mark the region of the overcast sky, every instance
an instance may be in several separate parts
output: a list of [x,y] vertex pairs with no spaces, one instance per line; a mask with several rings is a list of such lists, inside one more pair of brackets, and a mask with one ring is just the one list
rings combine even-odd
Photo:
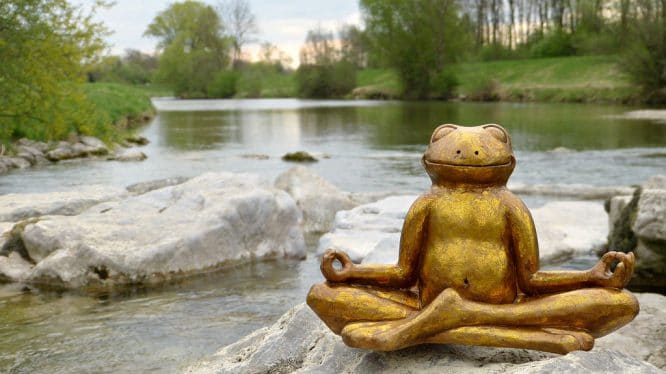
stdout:
[[[273,44],[290,55],[296,65],[298,61],[298,53],[308,30],[314,28],[319,24],[328,29],[336,29],[343,23],[358,24],[360,17],[358,6],[358,0],[329,0],[325,1],[309,0],[293,0],[289,1],[269,0],[250,0],[250,6],[257,19],[260,33],[256,36],[259,42],[267,41]],[[147,26],[158,12],[166,8],[174,0],[115,0],[115,4],[112,8],[101,10],[98,15],[99,19],[104,22],[113,33],[108,39],[113,54],[121,54],[124,50],[129,48],[141,50],[145,52],[154,52],[156,40],[142,36]],[[258,48],[258,44],[249,47],[248,50],[253,56]],[[204,2],[214,5],[218,4],[218,0],[204,0]],[[81,3],[86,3],[86,0],[77,0]]]

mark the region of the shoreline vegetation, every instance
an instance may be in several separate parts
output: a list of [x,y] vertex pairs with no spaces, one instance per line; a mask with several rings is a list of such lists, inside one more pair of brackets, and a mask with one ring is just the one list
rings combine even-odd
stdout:
[[[456,64],[451,68],[458,78],[459,84],[451,97],[438,99],[453,101],[531,102],[630,104],[640,103],[640,89],[624,74],[620,71],[616,63],[617,56],[572,56],[534,59],[509,60]],[[103,130],[83,134],[97,137],[110,144],[130,135],[138,127],[149,122],[156,113],[151,101],[152,97],[174,96],[169,87],[153,84],[139,84],[104,82],[84,83],[85,96],[95,108],[96,120],[105,124],[95,127]],[[274,71],[261,75],[261,82],[256,82],[257,76],[255,71],[240,72],[237,85],[238,89],[233,98],[298,98],[296,72]],[[402,94],[402,87],[398,74],[390,69],[364,69],[357,72],[356,87],[338,99],[409,99]],[[5,146],[5,154],[15,154],[15,144],[6,139],[1,139]],[[48,139],[28,136],[32,141],[47,141]]]
[[[666,79],[663,73],[666,53],[666,4],[661,0],[582,3],[526,1],[518,3],[510,1],[480,2],[473,5],[454,0],[438,2],[426,0],[408,4],[367,0],[358,1],[363,26],[343,24],[335,31],[318,26],[307,31],[296,68],[292,57],[269,42],[261,41],[255,57],[242,50],[258,33],[257,21],[247,0],[224,0],[217,6],[194,0],[175,2],[158,11],[143,33],[156,41],[155,53],[150,54],[128,48],[122,55],[109,55],[105,36],[109,31],[103,22],[94,21],[96,12],[106,6],[103,1],[91,6],[76,5],[69,0],[20,1],[11,6],[0,5],[0,14],[8,25],[0,31],[4,59],[0,73],[0,115],[0,151],[13,153],[19,139],[43,142],[71,141],[81,136],[94,136],[109,145],[120,141],[128,130],[151,119],[155,112],[150,97],[164,95],[186,99],[303,97],[317,99],[374,99],[642,104],[658,105],[666,103]],[[35,41],[35,34],[48,36]]]

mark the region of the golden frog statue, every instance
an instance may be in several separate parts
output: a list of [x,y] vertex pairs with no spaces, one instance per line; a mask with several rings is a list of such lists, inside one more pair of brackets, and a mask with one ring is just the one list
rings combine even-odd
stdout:
[[[636,298],[623,288],[632,276],[635,260],[633,253],[608,252],[588,271],[540,271],[537,236],[532,218],[524,203],[506,188],[506,183],[515,166],[510,137],[504,128],[494,124],[472,127],[445,124],[435,129],[422,161],[432,181],[432,189],[416,200],[407,213],[401,235],[397,265],[357,265],[342,251],[328,250],[323,256],[321,270],[327,282],[314,285],[308,294],[307,303],[334,333],[341,335],[347,346],[383,351],[390,351],[425,343],[458,344],[521,348],[560,353],[592,349],[595,338],[605,335],[628,323],[637,315],[639,308]],[[613,262],[618,265],[611,271]]]

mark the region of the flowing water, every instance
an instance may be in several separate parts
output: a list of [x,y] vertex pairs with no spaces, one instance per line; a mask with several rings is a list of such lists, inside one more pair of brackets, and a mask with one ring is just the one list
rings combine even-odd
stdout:
[[[629,120],[616,117],[631,108],[624,107],[568,104],[545,104],[335,101],[275,100],[236,100],[180,101],[162,99],[154,101],[160,113],[142,132],[152,143],[140,149],[150,157],[141,163],[123,163],[92,160],[66,162],[0,175],[0,193],[37,192],[71,189],[84,184],[110,184],[123,186],[148,180],[177,176],[193,176],[210,171],[254,172],[271,179],[294,165],[280,160],[283,153],[304,150],[323,157],[309,167],[343,189],[351,191],[393,191],[397,193],[417,193],[428,188],[429,182],[420,165],[420,158],[434,126],[444,122],[470,125],[499,122],[511,132],[518,163],[511,181],[527,183],[576,183],[606,186],[639,184],[652,175],[666,172],[666,125],[648,120]],[[310,284],[320,279],[314,255],[304,262],[276,261],[244,265],[154,288],[138,288],[101,294],[43,292],[18,285],[0,286],[0,372],[173,372],[262,326],[269,325],[290,307],[302,301]],[[566,265],[574,268],[587,266],[594,258],[581,257]],[[531,198],[526,201],[533,208],[545,200]],[[251,155],[266,155],[269,159],[256,159]],[[310,241],[310,248],[316,247],[316,238]]]

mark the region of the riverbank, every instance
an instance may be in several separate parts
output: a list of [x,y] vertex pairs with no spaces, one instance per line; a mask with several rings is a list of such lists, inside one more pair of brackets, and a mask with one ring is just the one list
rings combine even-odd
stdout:
[[165,94],[164,90],[157,88],[135,86],[112,83],[89,83],[84,86],[85,94],[94,107],[94,118],[91,118],[91,126],[86,127],[86,134],[69,133],[65,139],[44,139],[37,136],[23,137],[15,141],[0,139],[0,175],[14,169],[24,169],[32,166],[72,159],[95,157],[121,161],[139,161],[146,158],[144,152],[126,149],[136,145],[144,145],[148,143],[148,139],[132,134],[137,127],[150,121],[157,114],[151,100],[151,96]]
[[[452,66],[451,71],[456,77],[459,83],[453,99],[469,101],[568,102],[601,103],[633,103],[641,101],[637,94],[641,91],[617,67],[617,56],[576,56],[566,57],[460,63]],[[358,77],[359,85],[351,96],[358,98],[400,98],[401,87],[396,73],[389,70],[369,69],[360,71]]]
[[[570,102],[627,104],[640,102],[640,90],[617,66],[618,56],[573,56],[563,57],[457,63],[449,68],[460,84],[455,91],[453,100],[476,101],[545,102]],[[256,97],[261,98],[297,97],[297,88],[295,74],[279,73],[273,72],[260,77],[242,73],[236,98]],[[371,69],[361,69],[357,73],[357,86],[347,97],[356,99],[402,99],[402,85],[396,72],[389,69]]]
[[[48,139],[40,137],[46,132],[35,134],[28,132],[22,134],[21,138],[27,138],[34,142],[45,142],[72,141],[72,137],[80,135],[85,136],[92,136],[100,139],[109,145],[113,142],[118,142],[130,135],[132,130],[139,126],[148,122],[154,117],[156,113],[151,101],[151,96],[165,95],[169,92],[159,88],[136,86],[114,83],[88,83],[83,86],[84,94],[92,106],[89,122],[82,134],[68,134],[60,139]],[[17,155],[17,139],[0,139],[0,142],[3,146],[5,155]],[[74,111],[80,108],[69,108]]]

